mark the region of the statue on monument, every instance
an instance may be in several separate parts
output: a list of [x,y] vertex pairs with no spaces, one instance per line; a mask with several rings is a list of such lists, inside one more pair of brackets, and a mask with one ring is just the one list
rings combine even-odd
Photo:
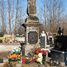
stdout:
[[27,14],[29,15],[36,14],[36,0],[27,0],[28,3],[27,8]]
[[[27,20],[27,23],[30,19],[31,20],[34,22],[38,22],[39,19],[38,18],[36,15],[36,0],[27,0],[27,4],[28,2],[27,7],[27,12],[28,18],[25,19],[25,23]],[[29,23],[30,23],[31,22],[29,22]]]

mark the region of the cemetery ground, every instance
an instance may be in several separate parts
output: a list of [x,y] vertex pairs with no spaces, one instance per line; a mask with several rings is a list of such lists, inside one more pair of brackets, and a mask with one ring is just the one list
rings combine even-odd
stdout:
[[[15,43],[16,44],[10,45],[12,44],[0,44],[0,60],[2,57],[4,62],[2,63],[0,63],[0,67],[10,67],[9,63],[8,63],[6,58],[7,58],[9,53],[14,47],[18,47],[19,45]],[[39,66],[35,63],[31,64],[22,64],[19,62],[20,63],[16,62],[13,62],[11,63],[12,67],[32,67],[30,66],[34,67],[38,67]],[[42,67],[44,67],[43,64]]]
[[2,57],[4,62],[2,63],[0,63],[0,67],[59,67],[57,66],[50,66],[50,64],[46,62],[45,65],[43,65],[35,63],[24,64],[23,65],[21,61],[17,62],[11,62],[9,65],[9,63],[6,58],[7,58],[9,53],[14,47],[18,47],[19,45],[20,44],[16,44],[10,45],[12,44],[5,44],[7,45],[3,44],[0,44],[0,60]]

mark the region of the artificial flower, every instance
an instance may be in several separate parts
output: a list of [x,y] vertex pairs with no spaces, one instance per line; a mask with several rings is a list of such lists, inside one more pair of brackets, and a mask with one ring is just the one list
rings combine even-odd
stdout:
[[26,58],[24,57],[22,57],[22,64],[25,64],[26,62]]
[[39,48],[35,49],[34,52],[35,54],[39,54],[41,51],[41,49]]
[[42,54],[43,52],[46,56],[48,54],[48,50],[42,50]]
[[42,58],[43,60],[42,53],[40,53],[39,52],[38,57],[36,61],[40,63],[41,65],[42,63]]

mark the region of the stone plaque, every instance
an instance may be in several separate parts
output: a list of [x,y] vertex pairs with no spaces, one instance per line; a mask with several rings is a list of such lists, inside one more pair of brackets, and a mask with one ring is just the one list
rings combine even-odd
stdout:
[[36,14],[36,0],[28,0],[28,9],[27,7],[28,11],[28,15],[35,14]]
[[35,31],[30,31],[28,34],[28,43],[31,44],[36,44],[38,41],[38,33]]

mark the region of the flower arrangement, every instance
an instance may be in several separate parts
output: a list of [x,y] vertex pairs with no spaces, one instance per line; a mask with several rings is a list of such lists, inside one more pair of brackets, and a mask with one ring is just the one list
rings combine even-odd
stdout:
[[32,63],[36,61],[36,57],[29,57],[31,58],[27,57],[22,57],[22,64],[27,64]]
[[16,61],[21,60],[21,48],[19,46],[18,48],[14,48],[11,52],[8,57],[10,63],[11,60],[12,61]]
[[[42,50],[40,49],[42,48],[34,48],[36,49],[32,49],[27,55],[27,56],[22,57],[22,63],[25,64],[35,62],[40,64],[44,64],[45,60],[45,56],[47,52],[48,51]],[[44,59],[44,60],[43,61],[43,59]]]
[[8,56],[10,62],[11,61],[16,61],[21,59],[21,55],[17,54],[11,54]]

